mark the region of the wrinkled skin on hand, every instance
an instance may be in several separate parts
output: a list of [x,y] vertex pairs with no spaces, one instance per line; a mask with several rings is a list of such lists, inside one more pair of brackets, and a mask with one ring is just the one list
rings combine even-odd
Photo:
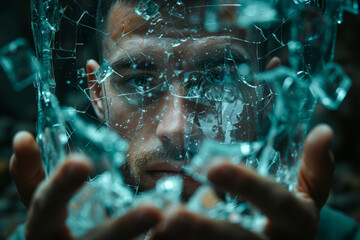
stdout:
[[[290,193],[282,186],[270,179],[266,179],[247,169],[226,163],[212,167],[208,173],[208,177],[215,187],[231,193],[237,194],[261,210],[269,219],[264,233],[259,234],[247,230],[238,225],[212,220],[186,211],[181,208],[165,216],[159,210],[152,207],[140,207],[115,220],[111,220],[98,227],[82,238],[87,239],[131,239],[152,228],[152,239],[312,239],[316,236],[319,212],[327,200],[329,193],[329,188],[334,166],[333,159],[329,149],[333,136],[332,130],[327,125],[320,125],[311,131],[307,138],[299,171],[299,183],[295,192]],[[44,172],[42,168],[40,151],[34,139],[29,133],[21,132],[14,137],[14,154],[11,160],[10,172],[16,184],[21,200],[29,209],[26,231],[27,239],[72,239],[72,236],[65,224],[66,214],[66,205],[74,193],[79,189],[91,170],[91,166],[82,157],[76,156],[70,157],[56,172],[49,180],[43,182]]]

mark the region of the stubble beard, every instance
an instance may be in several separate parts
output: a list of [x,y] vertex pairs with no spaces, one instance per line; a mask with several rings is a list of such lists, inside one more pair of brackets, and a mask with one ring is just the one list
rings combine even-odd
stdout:
[[[136,193],[145,191],[150,189],[154,187],[153,185],[143,180],[146,173],[146,168],[150,165],[155,162],[178,161],[185,161],[182,156],[186,155],[183,148],[179,148],[174,146],[163,146],[150,151],[145,152],[138,154],[136,158],[132,158],[130,153],[125,164],[122,166],[121,171],[123,175],[125,183],[131,187]],[[196,189],[198,187],[189,189],[184,187],[182,193],[182,200],[187,201]]]

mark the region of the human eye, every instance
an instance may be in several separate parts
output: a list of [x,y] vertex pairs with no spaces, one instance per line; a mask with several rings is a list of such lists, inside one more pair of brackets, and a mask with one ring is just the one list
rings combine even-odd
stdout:
[[157,85],[155,77],[149,74],[142,73],[140,74],[133,74],[124,77],[124,85],[128,87],[136,89],[140,89],[144,91],[146,91],[150,90]]
[[131,74],[123,76],[113,76],[112,81],[116,88],[120,90],[124,93],[141,93],[145,92],[150,91],[154,88],[159,84],[155,76],[152,75],[147,73],[138,73],[134,74]]
[[207,84],[218,85],[222,85],[230,83],[235,83],[237,80],[237,74],[234,68],[232,67],[219,67],[209,70],[205,73],[204,80],[205,80]]

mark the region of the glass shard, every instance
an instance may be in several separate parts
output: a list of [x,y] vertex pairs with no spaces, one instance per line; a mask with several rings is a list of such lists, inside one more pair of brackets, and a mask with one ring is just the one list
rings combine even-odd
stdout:
[[66,223],[74,235],[80,237],[87,233],[88,231],[104,222],[107,219],[120,217],[126,213],[130,209],[134,199],[134,195],[128,186],[122,183],[121,179],[118,179],[109,172],[105,172],[88,181],[83,188],[73,197],[68,206],[68,215]]
[[104,60],[102,65],[100,67],[95,73],[96,79],[99,84],[103,82],[114,73],[114,72],[109,63],[107,60]]
[[244,27],[249,26],[255,24],[260,24],[269,23],[275,20],[276,20],[277,15],[277,11],[273,7],[270,2],[271,1],[248,1],[248,3],[245,2],[244,7],[239,8],[238,18],[237,22],[239,26],[243,26]]
[[146,20],[150,20],[149,19],[154,17],[158,12],[159,8],[159,5],[154,2],[150,0],[141,0],[139,4],[137,6],[135,10],[136,13],[140,16]]
[[185,17],[185,7],[182,1],[180,0],[176,0],[174,5],[171,9],[169,13],[171,15],[184,19]]
[[249,204],[245,202],[241,202],[236,199],[228,197],[225,201],[222,201],[210,186],[204,185],[199,187],[187,204],[186,207],[187,210],[194,212],[213,219],[230,222],[234,224],[238,224],[247,229],[250,229],[254,231],[259,232],[263,231],[267,221],[267,219],[257,211],[254,211]]
[[36,80],[36,75],[41,71],[40,63],[34,55],[31,49],[25,39],[21,38],[12,42],[5,46],[0,49],[0,65],[6,74],[13,87],[15,91],[20,91],[30,85]]
[[359,4],[357,0],[344,0],[342,4],[342,7],[344,10],[354,14],[359,14]]
[[218,11],[217,7],[215,6],[209,6],[205,13],[205,18],[204,27],[205,27],[207,31],[212,32],[216,32],[218,31],[220,27],[219,24],[220,24],[217,19]]
[[207,173],[210,167],[216,164],[223,162],[229,162],[236,165],[244,162],[245,158],[254,154],[261,148],[262,144],[261,142],[254,142],[250,143],[246,142],[242,143],[226,144],[220,144],[216,141],[207,140],[203,144],[198,154],[194,156],[190,164],[183,167],[184,171],[193,178],[198,181],[202,183],[207,183]]
[[100,173],[105,169],[113,171],[120,168],[125,162],[125,153],[128,148],[128,143],[117,134],[110,129],[104,126],[97,126],[86,121],[81,118],[74,108],[64,108],[62,112],[68,133],[69,137],[69,149],[70,153],[77,152],[82,152],[87,155],[92,159],[95,173],[100,172]]
[[127,212],[132,203],[134,198],[134,194],[128,185],[125,184],[119,169],[125,164],[125,154],[128,148],[128,144],[115,133],[103,126],[97,126],[82,119],[74,109],[70,108],[66,108],[61,111],[66,125],[68,138],[67,145],[67,152],[72,154],[77,153],[82,153],[88,156],[93,168],[92,174],[89,178],[89,180],[77,195],[71,201],[69,205],[69,215],[67,219],[67,223],[69,227],[75,235],[80,236],[84,234],[92,228],[98,225],[108,218],[113,218],[121,216]]
[[180,177],[176,176],[169,177],[165,177],[158,180],[156,184],[155,189],[140,193],[137,197],[133,206],[148,205],[154,206],[160,209],[166,210],[172,207],[178,206],[181,202],[181,197],[183,185],[183,181]]
[[329,63],[324,67],[323,71],[315,76],[314,77],[310,88],[312,92],[319,100],[322,104],[328,108],[333,110],[337,109],[346,96],[347,93],[351,85],[351,80],[342,69],[341,66],[335,63]]
[[39,85],[37,89],[38,91],[38,112],[37,133],[38,131],[37,140],[41,149],[43,166],[45,171],[46,176],[49,177],[60,164],[64,162],[66,157],[65,146],[68,140],[64,123],[64,120],[61,114],[61,109],[58,100],[55,95],[48,91],[41,91],[42,88],[46,89],[47,85],[43,86]]
[[78,73],[78,78],[85,78],[86,77],[86,73],[84,68],[80,68],[79,70],[78,68],[77,75]]

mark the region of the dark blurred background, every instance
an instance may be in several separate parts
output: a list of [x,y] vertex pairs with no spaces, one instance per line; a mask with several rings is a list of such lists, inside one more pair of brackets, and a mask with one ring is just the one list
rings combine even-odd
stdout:
[[[311,125],[313,126],[319,123],[329,123],[335,131],[335,140],[332,147],[336,160],[336,168],[333,180],[331,195],[328,202],[331,206],[344,212],[360,223],[360,103],[360,17],[345,13],[343,24],[339,26],[338,37],[336,49],[336,61],[340,63],[353,81],[352,87],[345,100],[337,111],[330,111],[321,106],[317,106]],[[34,87],[30,86],[19,92],[15,92],[1,68],[0,71],[0,80],[1,84],[0,91],[0,239],[9,235],[19,223],[24,222],[26,217],[26,210],[18,198],[15,186],[10,177],[8,171],[9,160],[12,153],[12,137],[18,130],[27,130],[35,134],[36,110],[36,95]],[[20,37],[26,38],[33,47],[33,42],[30,23],[30,0],[13,0],[11,1],[1,1],[0,16],[0,48],[10,42]],[[67,95],[59,89],[57,94]]]

